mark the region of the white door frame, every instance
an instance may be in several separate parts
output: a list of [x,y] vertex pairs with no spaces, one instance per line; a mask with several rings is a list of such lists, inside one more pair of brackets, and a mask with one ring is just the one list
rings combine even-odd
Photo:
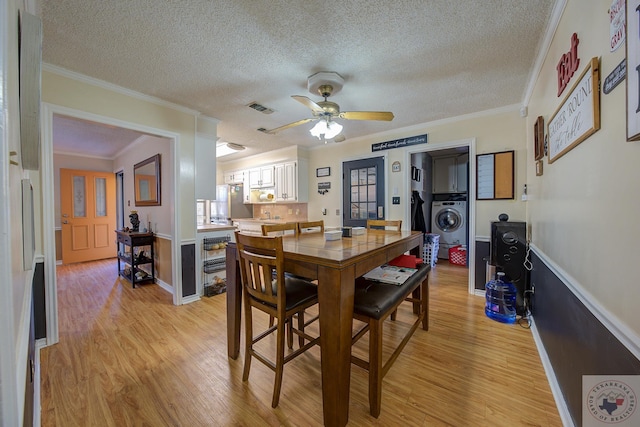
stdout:
[[[42,168],[41,172],[43,201],[43,253],[47,254],[44,264],[45,278],[46,336],[47,346],[59,341],[55,248],[54,185],[53,144],[53,114],[59,114],[134,130],[167,138],[170,140],[171,154],[173,161],[173,201],[177,203],[177,191],[179,187],[179,157],[180,135],[176,133],[135,123],[128,122],[105,116],[98,115],[53,104],[43,102],[41,123],[42,127]],[[173,296],[173,304],[178,305],[182,304],[181,259],[181,241],[179,229],[179,209],[173,209],[171,229],[172,249],[171,253]]]
[[[476,155],[476,139],[474,138],[459,140],[442,143],[426,144],[413,146],[405,152],[405,164],[411,165],[411,155],[413,154],[436,151],[453,148],[468,147],[469,151],[469,170],[468,177],[467,202],[469,209],[469,216],[467,220],[469,225],[469,234],[467,246],[467,255],[469,272],[468,276],[468,292],[475,295],[475,250],[476,186],[476,164],[474,160]],[[403,181],[406,185],[410,180],[409,173],[411,168],[404,168],[404,174]],[[407,224],[411,224],[411,210],[407,209],[405,216],[405,220]],[[406,196],[408,201],[411,197],[411,189],[409,184]]]

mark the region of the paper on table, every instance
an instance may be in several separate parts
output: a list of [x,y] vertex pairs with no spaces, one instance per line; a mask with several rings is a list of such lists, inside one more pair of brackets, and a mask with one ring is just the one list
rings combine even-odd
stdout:
[[401,285],[415,273],[418,270],[416,269],[386,265],[383,265],[370,271],[363,276],[366,279],[388,284]]

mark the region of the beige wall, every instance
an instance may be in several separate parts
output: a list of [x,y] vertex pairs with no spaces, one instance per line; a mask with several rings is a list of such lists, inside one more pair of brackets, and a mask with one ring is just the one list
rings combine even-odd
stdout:
[[[533,123],[537,116],[543,116],[546,125],[592,57],[600,57],[601,82],[625,57],[625,46],[612,53],[609,47],[609,21],[607,11],[610,3],[596,0],[569,0],[555,34],[530,100],[526,135],[529,154],[527,179],[529,188],[528,219],[532,227],[532,242],[542,254],[558,267],[583,296],[606,310],[613,323],[617,323],[616,318],[622,321],[621,328],[634,331],[636,343],[640,342],[640,311],[637,307],[640,296],[636,269],[640,224],[637,218],[640,211],[640,196],[638,192],[640,142],[626,142],[625,97],[626,86],[624,82],[608,94],[600,93],[601,129],[550,165],[544,158],[543,176],[535,176],[533,157]],[[575,31],[578,36],[579,68],[560,99],[557,95],[557,80],[555,67],[561,56],[569,50],[571,36]]]
[[[124,226],[131,226],[128,217],[131,210],[137,210],[141,222],[140,229],[148,228],[148,223],[151,222],[153,232],[171,236],[171,217],[174,205],[173,194],[174,183],[173,174],[173,159],[170,148],[171,141],[165,138],[146,135],[141,137],[133,144],[115,158],[113,164],[113,171],[123,171],[124,179]],[[160,154],[161,177],[161,206],[135,206],[133,170],[134,165],[156,154]]]
[[179,163],[179,178],[178,199],[174,205],[180,207],[178,229],[170,232],[182,239],[195,239],[194,163],[195,113],[191,113],[112,90],[45,70],[42,76],[42,98],[43,102],[142,126],[165,131],[177,136],[175,152]]

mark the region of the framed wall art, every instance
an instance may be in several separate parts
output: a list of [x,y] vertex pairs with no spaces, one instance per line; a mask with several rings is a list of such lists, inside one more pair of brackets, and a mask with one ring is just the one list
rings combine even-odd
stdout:
[[580,76],[578,80],[549,121],[547,130],[548,142],[548,159],[550,164],[586,139],[600,128],[599,67],[599,59],[594,57],[590,60],[589,64]]
[[542,159],[544,156],[544,118],[539,115],[534,125],[534,158],[536,161]]
[[323,167],[321,168],[317,168],[316,171],[316,177],[323,177],[330,176],[330,167]]
[[640,30],[640,0],[626,0],[626,38],[627,82],[626,103],[627,141],[635,141],[640,140],[640,70]]

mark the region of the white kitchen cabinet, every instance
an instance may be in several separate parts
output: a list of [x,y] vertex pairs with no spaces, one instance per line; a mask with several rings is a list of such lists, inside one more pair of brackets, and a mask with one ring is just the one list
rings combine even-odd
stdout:
[[229,171],[224,173],[224,183],[227,184],[236,184],[243,183],[244,179],[245,171],[241,170],[242,171]]
[[248,172],[249,174],[249,184],[250,188],[259,188],[273,186],[275,185],[274,176],[274,166],[272,165],[250,169]]
[[287,163],[279,164],[275,165],[275,184],[276,196],[275,194],[276,201],[293,202],[297,201],[297,166],[296,162],[289,162]]
[[468,154],[457,156],[433,157],[433,193],[462,193],[467,192],[467,178]]

